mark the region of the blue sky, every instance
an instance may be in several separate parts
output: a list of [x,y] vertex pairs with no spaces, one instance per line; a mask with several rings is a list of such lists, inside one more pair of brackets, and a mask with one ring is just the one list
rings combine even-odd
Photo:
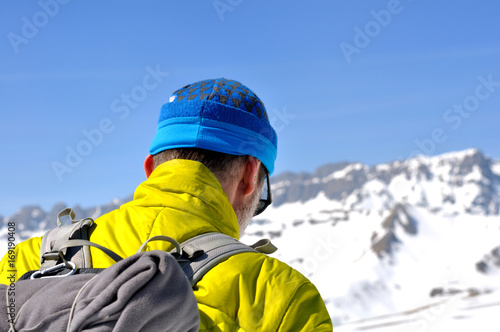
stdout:
[[235,78],[255,91],[264,102],[279,136],[276,173],[310,171],[329,162],[358,161],[371,165],[405,158],[419,153],[432,155],[474,147],[500,160],[499,130],[500,116],[500,41],[498,37],[500,4],[496,1],[432,1],[428,0],[374,1],[273,1],[253,0],[177,1],[116,1],[41,0],[37,1],[3,1],[0,5],[0,156],[1,191],[0,214],[8,216],[23,205],[38,204],[47,209],[57,202],[87,206],[106,203],[115,197],[127,197],[144,178],[142,163],[154,134],[159,110],[173,91],[188,83],[215,77]]

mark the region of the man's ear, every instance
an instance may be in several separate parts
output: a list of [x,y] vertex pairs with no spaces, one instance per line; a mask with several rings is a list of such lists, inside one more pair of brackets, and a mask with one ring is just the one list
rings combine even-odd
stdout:
[[144,162],[144,168],[147,179],[148,179],[154,168],[153,156],[148,154]]
[[243,192],[245,196],[252,194],[256,187],[257,181],[257,177],[259,166],[260,161],[256,158],[252,156],[249,156],[246,162],[243,176],[242,181],[243,188]]

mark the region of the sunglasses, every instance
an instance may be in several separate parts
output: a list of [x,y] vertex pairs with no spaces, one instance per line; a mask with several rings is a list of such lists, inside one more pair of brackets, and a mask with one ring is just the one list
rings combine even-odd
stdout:
[[[266,182],[265,186],[267,187],[267,190],[264,188],[263,192],[256,209],[254,213],[254,217],[260,214],[272,203],[272,199],[270,185],[270,178],[269,173],[267,173],[266,178]],[[267,193],[266,197],[263,197],[265,192],[266,193]]]

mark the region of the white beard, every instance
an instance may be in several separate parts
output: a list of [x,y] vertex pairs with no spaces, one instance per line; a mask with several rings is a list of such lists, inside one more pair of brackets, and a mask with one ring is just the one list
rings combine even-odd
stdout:
[[255,190],[251,198],[251,202],[245,206],[235,208],[235,211],[237,218],[239,226],[239,232],[240,236],[242,235],[249,224],[254,214],[260,199],[261,195],[262,188],[261,186],[260,190]]

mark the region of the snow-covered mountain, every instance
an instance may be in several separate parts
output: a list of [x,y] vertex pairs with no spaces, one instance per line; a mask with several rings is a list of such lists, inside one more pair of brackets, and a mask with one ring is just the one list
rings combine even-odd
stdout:
[[340,203],[343,210],[353,211],[368,210],[386,210],[392,208],[394,202],[425,207],[436,212],[482,214],[498,214],[500,210],[499,196],[497,191],[500,174],[500,163],[484,156],[477,148],[464,151],[445,154],[435,157],[422,156],[412,159],[369,167],[360,163],[343,163],[328,165],[320,168],[313,174],[301,174],[286,173],[273,178],[272,185],[274,196],[274,207],[280,206],[285,203],[304,202],[315,198],[321,193],[330,200]]
[[[271,178],[274,204],[253,221],[242,238],[243,243],[251,243],[263,237],[270,238],[279,249],[275,256],[295,267],[312,280],[323,296],[336,326],[343,331],[393,326],[389,331],[443,331],[442,322],[462,323],[479,315],[473,309],[481,306],[498,309],[500,296],[500,162],[486,156],[476,149],[472,149],[433,157],[420,156],[412,159],[372,166],[355,163],[338,163],[318,168],[313,174],[301,173],[285,173]],[[10,221],[16,221],[19,240],[42,233],[48,227],[54,227],[56,213],[65,206],[61,203],[47,213],[36,207],[27,207],[8,218],[0,218],[3,225]],[[96,217],[124,203],[118,200],[106,206],[76,211],[78,217]],[[0,241],[5,238],[7,231],[4,226],[0,231]],[[489,318],[497,319],[492,313]]]
[[[389,315],[399,312],[414,312],[413,321],[420,321],[422,312],[454,297],[469,298],[500,291],[500,162],[487,157],[474,148],[466,151],[445,154],[434,157],[420,157],[371,167],[357,163],[334,164],[320,168],[313,174],[283,174],[273,179],[271,184],[276,203],[251,224],[242,240],[249,243],[261,237],[269,237],[280,249],[276,256],[300,270],[315,283],[325,299],[335,324],[344,326],[373,317]],[[400,331],[418,331],[416,323],[414,330],[406,324]],[[445,316],[433,315],[437,323]]]

